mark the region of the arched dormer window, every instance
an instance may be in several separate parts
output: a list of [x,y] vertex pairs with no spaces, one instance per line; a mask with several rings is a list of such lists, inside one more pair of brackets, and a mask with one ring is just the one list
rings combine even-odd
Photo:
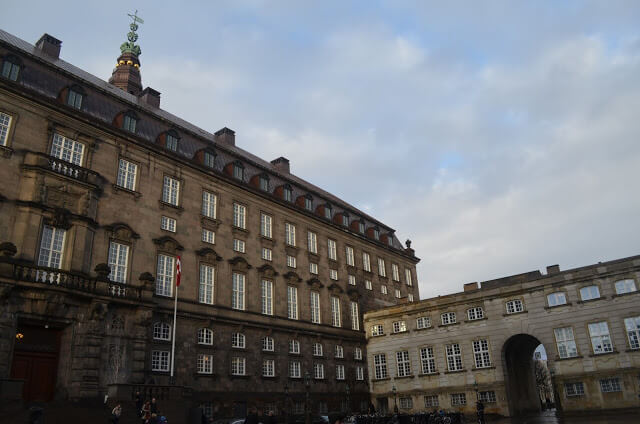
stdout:
[[176,152],[178,149],[178,142],[180,138],[178,134],[175,130],[170,130],[166,132],[165,137],[165,147],[169,150]]
[[349,225],[349,216],[347,212],[343,212],[342,217],[342,225],[346,227],[350,226]]
[[392,247],[393,245],[393,233],[388,233],[387,236],[387,244]]
[[331,220],[332,216],[332,208],[330,204],[328,202],[324,207],[324,217],[327,219]]
[[378,227],[374,227],[373,230],[373,238],[378,241],[380,240],[380,231]]
[[241,162],[237,161],[236,160],[233,164],[233,174],[232,172],[233,177],[239,180],[244,180],[244,166]]
[[304,197],[304,206],[306,210],[311,211],[313,210],[313,198],[310,194],[306,194]]
[[269,176],[266,174],[261,174],[259,177],[259,186],[260,190],[267,192],[269,191]]
[[135,134],[137,129],[138,117],[133,111],[128,111],[123,114],[122,119],[122,129]]
[[68,89],[65,102],[69,106],[79,110],[82,109],[83,100],[85,96],[85,92],[80,86],[74,85]]
[[9,55],[4,58],[2,69],[2,77],[6,78],[12,81],[17,81],[19,77],[21,66],[19,59],[14,56]]
[[360,219],[358,223],[358,229],[359,233],[364,234],[365,232],[365,224],[364,220]]
[[204,150],[203,155],[203,165],[209,168],[215,168],[215,161],[216,155],[215,151],[208,149],[210,150]]
[[292,202],[293,195],[293,191],[291,186],[288,184],[286,184],[283,188],[283,200],[284,200],[288,202]]

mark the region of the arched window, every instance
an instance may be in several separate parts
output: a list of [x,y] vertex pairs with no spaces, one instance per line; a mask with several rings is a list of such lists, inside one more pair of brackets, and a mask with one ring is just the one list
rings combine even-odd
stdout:
[[137,127],[138,118],[136,114],[134,112],[130,111],[126,112],[123,116],[122,125],[122,129],[123,129],[132,133],[136,133]]
[[178,150],[178,142],[180,138],[178,134],[175,130],[169,130],[165,135],[165,147],[169,150],[174,151],[174,152]]
[[332,208],[330,204],[328,203],[327,203],[324,208],[324,214],[325,218],[331,220],[332,216]]
[[213,341],[213,331],[207,328],[202,328],[198,330],[198,344],[205,345],[211,345],[213,344],[212,339]]
[[365,224],[363,220],[361,219],[358,223],[358,229],[361,234],[364,234],[365,232]]
[[269,190],[269,177],[267,174],[263,174],[259,176],[259,188],[263,191],[268,192]]
[[240,348],[244,349],[246,345],[245,337],[243,333],[233,333],[232,336],[232,347],[235,348]]
[[17,81],[21,68],[19,60],[13,56],[8,56],[4,58],[2,70],[2,75],[3,77],[13,81]]
[[310,194],[306,194],[304,198],[304,205],[306,210],[311,211],[313,210],[313,198]]
[[283,187],[283,199],[288,202],[292,202],[293,192],[293,191],[290,185],[289,186],[288,184]]
[[343,211],[342,218],[342,224],[347,227],[349,226],[349,217],[348,213],[344,212]]
[[215,163],[216,153],[212,150],[205,150],[203,153],[203,163],[206,167],[211,168],[215,168]]
[[171,340],[171,327],[169,324],[162,322],[155,322],[153,328],[153,340],[160,340],[167,341]]
[[68,89],[66,101],[67,105],[76,109],[81,110],[83,101],[85,95],[84,91],[80,86],[74,85]]
[[239,180],[244,180],[244,166],[241,162],[237,161],[233,163],[233,177]]

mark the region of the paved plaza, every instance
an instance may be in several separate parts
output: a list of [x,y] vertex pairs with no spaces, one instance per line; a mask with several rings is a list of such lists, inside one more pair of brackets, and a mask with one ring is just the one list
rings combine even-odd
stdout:
[[486,424],[624,424],[640,423],[640,415],[626,414],[607,415],[597,416],[583,416],[557,417],[554,411],[545,411],[540,414],[532,416],[513,418],[505,418],[497,420],[488,419]]

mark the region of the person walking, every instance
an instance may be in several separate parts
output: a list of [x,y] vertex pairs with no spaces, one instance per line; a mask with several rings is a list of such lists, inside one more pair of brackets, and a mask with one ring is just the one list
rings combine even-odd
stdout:
[[139,391],[136,391],[135,398],[136,411],[139,417],[141,414],[142,408],[144,403],[143,399]]
[[151,413],[154,414],[158,415],[158,406],[157,401],[155,397],[152,397],[151,404],[150,403]]
[[477,415],[478,420],[478,424],[485,424],[484,413],[484,406],[483,402],[479,399],[476,403]]
[[151,418],[151,405],[149,401],[145,402],[141,410],[141,412],[140,416],[143,424],[148,424]]
[[111,422],[114,424],[118,424],[122,412],[122,408],[120,404],[118,404],[113,408],[112,413]]

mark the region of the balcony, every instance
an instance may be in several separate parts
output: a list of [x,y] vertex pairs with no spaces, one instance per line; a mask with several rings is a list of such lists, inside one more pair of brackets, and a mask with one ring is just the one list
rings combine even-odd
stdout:
[[95,186],[101,185],[102,177],[96,172],[91,170],[71,163],[43,153],[35,152],[27,152],[25,155],[24,164],[23,166],[27,168],[38,168],[48,170],[54,173],[65,176],[77,181]]

